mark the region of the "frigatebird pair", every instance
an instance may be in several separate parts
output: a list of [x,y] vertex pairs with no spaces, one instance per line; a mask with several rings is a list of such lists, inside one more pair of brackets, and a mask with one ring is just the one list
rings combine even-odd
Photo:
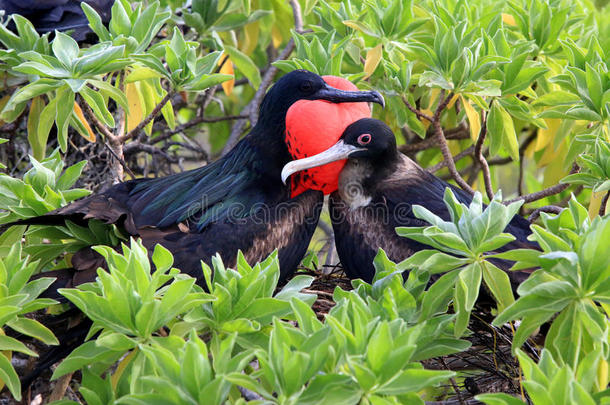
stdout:
[[[363,118],[349,125],[336,144],[322,153],[291,162],[284,167],[281,178],[285,181],[291,174],[329,163],[348,159],[338,179],[338,189],[329,196],[329,209],[334,231],[337,251],[346,274],[352,279],[359,278],[370,283],[375,273],[373,260],[379,248],[383,248],[390,259],[396,262],[402,261],[416,252],[430,247],[418,242],[398,235],[394,228],[402,226],[426,226],[430,224],[415,216],[410,208],[414,205],[421,205],[444,220],[450,220],[450,214],[443,200],[445,188],[450,187],[460,203],[470,204],[473,196],[458,188],[453,186],[424,170],[412,160],[398,151],[394,134],[384,122],[370,118]],[[516,214],[505,230],[517,238],[498,251],[520,248],[537,248],[536,244],[526,239],[530,233],[529,222]],[[509,275],[514,288],[527,277],[530,272],[511,272]],[[497,262],[506,271],[510,265],[506,262]]]
[[[323,193],[304,179],[302,183],[297,181],[290,187],[284,186],[280,176],[282,167],[291,160],[320,152],[333,144],[348,125],[356,119],[371,115],[368,106],[356,102],[371,102],[383,104],[383,97],[376,91],[360,91],[346,79],[327,79],[345,90],[330,86],[322,77],[308,71],[298,70],[283,76],[266,95],[260,107],[260,118],[248,135],[225,156],[206,166],[161,178],[143,178],[118,184],[104,192],[87,197],[46,215],[18,222],[18,224],[64,225],[67,220],[83,225],[92,218],[117,225],[129,235],[140,237],[148,249],[160,243],[173,253],[175,266],[204,284],[200,261],[209,262],[217,252],[228,266],[234,266],[238,250],[242,251],[248,263],[258,262],[277,249],[283,279],[293,273],[303,257],[317,224],[323,201]],[[58,278],[48,291],[52,297],[59,287],[69,287],[95,280],[97,268],[104,265],[103,258],[88,247],[74,254],[71,261],[73,268],[43,273]],[[310,99],[322,104],[326,119],[333,121],[334,129],[316,133],[307,130],[307,122],[319,118],[298,113]],[[286,133],[286,117],[289,113],[303,125],[293,125],[292,133]],[[305,190],[291,199],[291,187]],[[342,106],[337,114],[336,104]]]

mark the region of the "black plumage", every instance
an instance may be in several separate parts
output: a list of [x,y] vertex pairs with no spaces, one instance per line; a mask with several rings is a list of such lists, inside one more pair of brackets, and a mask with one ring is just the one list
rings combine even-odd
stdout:
[[[402,261],[416,252],[431,247],[397,234],[394,228],[402,226],[426,226],[430,224],[414,216],[412,209],[413,205],[421,205],[444,220],[450,220],[450,215],[442,199],[447,186],[461,203],[470,204],[473,196],[429,173],[397,150],[395,136],[387,125],[375,119],[361,119],[347,127],[339,142],[322,156],[324,162],[349,158],[339,177],[339,189],[330,195],[329,206],[338,255],[347,275],[353,279],[358,278],[370,282],[375,274],[373,260],[379,248],[383,248],[392,261]],[[531,233],[528,220],[516,215],[504,231],[514,235],[516,240],[504,246],[500,251],[518,248],[537,248],[536,244],[527,240],[527,236]],[[314,164],[319,159],[314,156],[304,160],[292,162],[284,168],[283,179],[293,172]],[[515,285],[527,278],[528,272],[510,272],[511,282]],[[497,261],[498,265],[506,270],[511,264],[505,261]]]
[[[140,237],[147,248],[152,249],[159,242],[173,253],[176,267],[197,278],[199,285],[203,282],[200,260],[210,263],[212,255],[219,253],[227,266],[234,266],[238,249],[243,251],[246,260],[253,263],[261,260],[278,248],[282,278],[288,277],[294,271],[304,255],[317,223],[323,199],[322,193],[312,190],[290,199],[290,188],[284,185],[280,178],[281,168],[291,159],[284,141],[286,113],[292,104],[301,99],[321,99],[333,102],[354,101],[384,102],[379,93],[370,91],[351,92],[335,89],[327,85],[321,77],[308,71],[299,70],[290,73],[281,78],[266,95],[262,103],[258,124],[227,155],[204,167],[156,179],[143,178],[118,184],[103,193],[92,195],[44,216],[21,221],[20,224],[63,225],[67,219],[81,225],[92,218],[117,225],[130,235]],[[47,274],[59,278],[51,290],[64,286],[71,286],[95,279],[95,269],[104,263],[100,255],[86,248],[73,255],[72,262],[74,269]]]
[[[41,34],[56,31],[66,31],[70,30],[74,39],[78,41],[82,41],[86,39],[88,34],[92,33],[87,19],[81,7],[81,3],[84,2],[88,4],[96,10],[105,24],[110,20],[112,6],[115,0],[4,0],[0,0],[0,10],[4,11],[6,15],[18,14],[26,18],[31,21],[35,29]],[[9,28],[14,30],[14,22],[9,22]]]

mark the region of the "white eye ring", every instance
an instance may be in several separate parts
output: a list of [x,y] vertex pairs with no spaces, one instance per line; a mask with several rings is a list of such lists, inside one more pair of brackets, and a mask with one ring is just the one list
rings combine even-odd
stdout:
[[358,144],[362,145],[366,145],[370,143],[372,138],[372,137],[370,134],[366,133],[360,135],[357,140]]

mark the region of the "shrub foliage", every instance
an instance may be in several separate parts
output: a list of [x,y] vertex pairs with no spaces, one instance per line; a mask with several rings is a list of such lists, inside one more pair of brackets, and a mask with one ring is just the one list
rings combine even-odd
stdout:
[[[236,269],[227,269],[217,257],[212,268],[202,265],[207,292],[173,266],[172,254],[159,245],[150,259],[140,241],[126,239],[117,229],[92,220],[87,228],[69,222],[65,227],[11,227],[0,236],[0,381],[18,401],[22,387],[12,362],[16,353],[38,356],[24,341],[29,337],[51,346],[60,343],[50,330],[32,317],[34,312],[62,310],[56,301],[38,297],[53,280],[48,277],[30,279],[33,274],[69,266],[71,253],[91,244],[107,260],[109,271],[99,270],[97,281],[59,292],[93,321],[87,340],[54,369],[53,379],[79,370],[82,377],[78,392],[88,404],[197,403],[357,404],[421,403],[444,395],[436,386],[461,381],[461,373],[423,368],[422,361],[469,349],[469,324],[481,287],[495,300],[493,328],[508,324],[514,331],[512,349],[523,370],[521,399],[502,393],[483,393],[476,398],[488,404],[609,403],[610,262],[607,258],[610,218],[606,213],[610,182],[610,7],[584,0],[379,0],[140,1],[116,0],[107,27],[92,6],[81,4],[97,42],[79,45],[68,33],[38,34],[32,23],[19,15],[10,16],[15,32],[0,23],[1,127],[0,224],[41,215],[88,194],[88,190],[132,176],[163,175],[183,168],[183,163],[226,152],[257,119],[261,97],[277,74],[298,68],[346,77],[362,88],[374,88],[384,93],[388,107],[372,111],[396,131],[400,150],[474,195],[471,206],[460,204],[448,188],[444,198],[452,220],[444,221],[420,206],[413,213],[431,226],[396,229],[399,234],[434,247],[395,264],[381,250],[375,260],[377,273],[371,285],[355,279],[350,290],[335,287],[330,311],[321,320],[311,307],[317,296],[309,289],[314,277],[299,274],[278,290],[279,266],[276,253],[260,263],[247,263],[240,255]],[[523,249],[488,255],[514,239],[502,230],[516,212],[531,214],[533,236],[542,251]],[[514,261],[513,270],[534,270],[513,296],[508,276],[493,264],[498,259]],[[304,266],[315,266],[331,248],[315,241]],[[529,337],[546,324],[549,330],[535,349]],[[122,253],[110,248],[122,244]]]

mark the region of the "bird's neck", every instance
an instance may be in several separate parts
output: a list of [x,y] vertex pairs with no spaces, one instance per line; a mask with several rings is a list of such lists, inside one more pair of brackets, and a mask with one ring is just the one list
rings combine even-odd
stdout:
[[342,199],[353,209],[368,205],[373,198],[383,180],[387,179],[397,168],[400,161],[399,152],[387,154],[376,159],[362,158],[348,159],[348,160],[340,175],[338,191]]
[[287,147],[284,140],[285,123],[272,121],[264,122],[259,121],[247,136],[248,141],[257,151],[257,155],[264,161],[266,169],[270,175],[277,177],[277,180],[281,182],[281,171],[284,165],[291,160]]

